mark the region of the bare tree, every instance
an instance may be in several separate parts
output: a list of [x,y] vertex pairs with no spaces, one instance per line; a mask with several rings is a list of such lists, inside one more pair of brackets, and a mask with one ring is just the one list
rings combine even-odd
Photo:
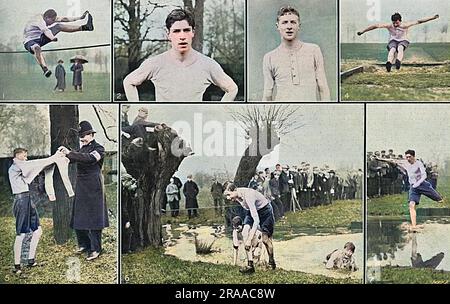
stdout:
[[227,63],[243,62],[244,58],[244,49],[242,43],[244,36],[244,2],[239,0],[223,1],[214,0],[214,10],[208,10],[205,14],[208,20],[207,31],[205,36],[205,40],[208,44],[208,56],[213,57],[220,57],[224,59],[220,62]]
[[96,50],[95,52],[94,59],[94,63],[99,66],[100,72],[103,72],[103,60],[102,55],[103,55],[101,50]]
[[[244,84],[244,61],[245,55],[243,42],[244,40],[244,1],[240,0],[228,0],[224,1],[216,0],[211,0],[213,9],[205,11],[205,20],[207,21],[205,35],[204,39],[207,46],[207,55],[221,63],[226,72],[234,79],[237,84]],[[240,87],[242,93],[244,88]]]
[[117,139],[115,138],[110,134],[108,134],[108,129],[112,129],[111,128],[115,129],[118,127],[115,125],[110,126],[106,126],[103,122],[102,115],[105,116],[110,119],[115,123],[116,123],[116,119],[114,116],[114,114],[109,112],[99,105],[98,106],[92,105],[92,107],[103,131],[103,133],[106,139],[112,142],[117,143]]
[[203,42],[203,28],[204,0],[195,0],[195,5],[192,0],[184,0],[181,2],[175,0],[172,2],[168,1],[134,0],[118,0],[116,5],[114,21],[118,23],[124,33],[123,37],[116,34],[114,38],[116,47],[116,58],[121,57],[126,58],[128,62],[128,70],[131,71],[137,68],[141,62],[152,54],[159,53],[166,48],[168,39],[159,37],[150,37],[151,32],[158,28],[164,27],[164,20],[155,21],[152,17],[156,10],[179,7],[182,7],[181,3],[195,14],[196,28],[196,34],[194,38],[193,45],[194,49],[202,52]]
[[236,110],[229,110],[231,117],[245,130],[249,144],[244,153],[241,159],[234,178],[234,183],[238,186],[247,186],[252,177],[255,173],[258,165],[262,157],[273,151],[274,147],[280,143],[280,137],[300,128],[304,125],[299,119],[299,113],[300,107],[289,105],[268,105],[258,106],[254,106],[245,106],[241,107]]
[[[2,135],[3,145],[10,148],[11,150],[17,147],[25,147],[36,156],[48,154],[47,146],[49,142],[47,127],[45,123],[47,120],[43,111],[40,111],[36,105],[22,105],[20,108],[13,105],[0,105],[0,132]],[[33,125],[33,129],[29,127]]]
[[[146,52],[142,53],[143,42],[166,42],[168,39],[155,39],[149,38],[150,31],[156,27],[161,26],[158,24],[149,17],[158,9],[170,6],[167,4],[161,4],[157,2],[136,0],[118,0],[116,6],[114,21],[119,23],[121,28],[125,32],[125,37],[114,36],[115,44],[122,48],[125,47],[126,53],[117,52],[119,56],[127,57],[128,63],[128,70],[131,71],[137,68],[143,59],[147,58],[152,53],[156,51],[151,47]],[[156,48],[160,47],[157,43]]]
[[203,52],[203,41],[204,33],[203,35],[204,21],[204,4],[205,0],[195,0],[195,4],[193,4],[193,0],[183,0],[184,7],[188,9],[194,13],[195,25],[195,35],[192,43],[192,47],[199,52]]

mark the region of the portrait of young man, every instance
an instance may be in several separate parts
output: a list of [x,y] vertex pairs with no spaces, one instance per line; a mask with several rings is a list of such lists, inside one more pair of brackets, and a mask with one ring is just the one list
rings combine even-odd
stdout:
[[196,19],[193,13],[188,9],[176,8],[169,13],[165,21],[166,36],[170,47],[167,51],[157,55],[151,55],[141,63],[139,67],[128,74],[123,81],[123,88],[128,101],[140,101],[138,87],[147,80],[151,81],[155,88],[155,101],[189,101],[194,102],[203,101],[205,92],[211,85],[218,87],[222,95],[219,100],[231,102],[235,100],[238,93],[238,87],[235,81],[225,72],[223,67],[214,59],[193,48],[193,42],[197,32]]
[[[249,7],[249,76],[248,89],[250,101],[287,102],[301,102],[330,101],[335,100],[336,74],[336,33],[335,5],[326,1],[322,1],[312,8],[306,1],[297,1],[281,6],[279,4],[262,2]],[[259,20],[265,20],[262,24],[266,30],[261,31]],[[323,9],[320,14],[318,10],[319,5]],[[267,18],[261,18],[260,14],[267,15]],[[264,37],[261,32],[265,33]]]

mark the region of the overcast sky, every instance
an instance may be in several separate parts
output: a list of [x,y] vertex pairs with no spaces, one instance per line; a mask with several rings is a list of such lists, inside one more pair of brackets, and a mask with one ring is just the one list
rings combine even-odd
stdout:
[[[398,11],[402,16],[403,21],[411,21],[439,14],[440,18],[425,24],[412,27],[408,35],[411,41],[416,42],[425,42],[424,28],[426,27],[427,35],[427,42],[437,42],[450,41],[450,36],[448,32],[448,27],[450,19],[450,1],[434,0],[369,0],[365,1],[357,0],[340,0],[341,14],[341,42],[345,43],[350,42],[377,42],[386,43],[389,37],[387,30],[383,29],[375,30],[367,33],[360,37],[356,36],[356,32],[361,30],[374,23],[391,23],[390,16]],[[444,28],[447,28],[446,33],[441,33]]]
[[427,161],[437,161],[441,162],[450,157],[450,125],[449,121],[450,113],[450,105],[411,104],[391,105],[387,104],[379,105],[368,104],[367,107],[367,151],[386,150],[392,148],[395,154],[402,154],[408,149],[412,149],[416,151],[416,156],[422,158]]
[[[345,167],[362,168],[364,160],[363,149],[364,135],[363,131],[364,121],[363,107],[359,105],[322,105],[317,104],[313,105],[301,105],[298,114],[297,119],[305,124],[302,128],[282,137],[278,156],[272,153],[272,158],[265,157],[259,167],[272,167],[277,163],[293,165],[298,165],[303,161],[309,162],[313,165],[321,166],[326,163],[335,168]],[[233,121],[230,116],[229,109],[238,108],[243,106],[205,105],[145,105],[150,109],[149,120],[153,122],[163,122],[177,129],[182,128],[184,138],[190,142],[196,154],[188,157],[182,162],[179,172],[180,176],[200,171],[211,172],[228,170],[233,176],[245,148],[242,129],[237,136],[226,136],[226,125],[233,125]],[[211,151],[208,144],[212,141],[221,142],[223,147],[217,150],[223,156],[207,156]],[[129,114],[130,122],[136,116],[138,108],[144,105],[132,105]],[[236,148],[232,156],[228,156],[226,147],[234,144]]]
[[[0,3],[0,13],[2,20],[0,30],[0,35],[2,43],[8,43],[13,36],[18,46],[22,51],[23,35],[23,31],[26,24],[31,17],[38,14],[43,14],[46,10],[51,8],[55,9],[59,16],[81,16],[82,13],[87,10],[91,13],[94,19],[94,26],[95,30],[91,32],[63,33],[58,34],[58,42],[49,44],[46,49],[109,43],[111,42],[111,0],[97,0],[93,1],[85,0],[60,0],[56,1],[44,0],[18,0],[10,1],[2,0]],[[78,22],[69,24],[84,24],[86,19]]]

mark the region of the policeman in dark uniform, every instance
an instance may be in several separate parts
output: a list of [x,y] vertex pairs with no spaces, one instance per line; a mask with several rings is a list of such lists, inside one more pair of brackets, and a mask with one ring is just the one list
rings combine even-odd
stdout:
[[75,195],[71,224],[71,228],[75,230],[79,247],[78,253],[87,252],[88,254],[87,260],[92,260],[97,258],[101,252],[101,239],[102,229],[109,226],[106,203],[105,205],[103,186],[103,177],[101,171],[104,158],[105,150],[103,146],[97,143],[94,139],[95,132],[88,121],[82,121],[79,125],[79,135],[81,143],[81,148],[77,151],[70,151],[64,147],[59,148],[71,162],[77,162],[77,177]]

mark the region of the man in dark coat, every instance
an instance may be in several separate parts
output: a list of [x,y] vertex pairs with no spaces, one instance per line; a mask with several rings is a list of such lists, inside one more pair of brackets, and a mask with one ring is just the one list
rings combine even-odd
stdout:
[[283,208],[286,212],[290,210],[290,195],[288,169],[289,171],[289,166],[285,166],[280,170],[279,168],[279,164],[276,165],[276,169],[279,173],[280,172],[279,179],[279,188],[280,192],[281,200],[283,204]]
[[54,89],[55,91],[58,90],[59,92],[63,92],[65,90],[66,86],[65,75],[66,77],[66,72],[62,64],[65,62],[61,59],[60,60],[59,58],[57,67],[55,69],[55,76],[57,80],[57,81],[56,85]]
[[313,181],[311,189],[311,206],[314,207],[318,206],[320,201],[320,195],[321,187],[320,189],[319,178],[320,180],[319,174],[318,167],[313,167],[313,174],[312,172],[313,177]]
[[[380,173],[381,171],[381,167],[378,160],[375,158],[376,154],[370,154],[369,157],[367,166],[368,170],[368,179],[367,183],[368,191],[368,197],[370,197],[379,196],[380,192],[380,185],[381,185],[380,181],[381,177]],[[378,151],[374,153],[379,153]]]
[[187,181],[184,185],[183,188],[183,192],[185,196],[186,200],[186,209],[188,210],[188,214],[189,218],[198,216],[198,207],[197,196],[199,192],[199,189],[197,185],[192,179],[192,175],[188,175],[187,177]]
[[311,190],[309,186],[308,187],[309,173],[309,164],[305,163],[304,163],[301,170],[301,178],[300,176],[301,181],[301,185],[300,187],[302,192],[300,196],[301,205],[303,209],[311,207]]
[[280,172],[276,171],[272,173],[271,172],[271,177],[269,183],[269,184],[271,203],[274,210],[274,215],[276,220],[284,216],[284,208],[282,202],[280,198],[279,174],[279,173]]
[[214,179],[210,191],[213,198],[215,209],[216,216],[217,215],[223,215],[223,191],[224,193],[223,185],[216,179]]
[[174,175],[173,178],[174,180],[174,184],[177,186],[178,190],[178,199],[181,203],[181,191],[180,191],[183,185],[181,181],[178,177]]
[[73,84],[75,91],[78,91],[78,87],[80,92],[82,91],[82,73],[84,69],[82,63],[79,59],[75,59],[75,63],[70,68],[73,73]]
[[338,192],[338,187],[339,182],[334,170],[330,170],[329,173],[329,177],[328,182],[329,180],[330,196],[330,203],[332,203],[332,201],[337,199],[338,197],[339,199]]
[[94,139],[95,132],[88,121],[82,121],[79,125],[79,135],[82,145],[79,151],[70,151],[63,146],[59,150],[63,152],[70,161],[77,163],[77,177],[71,224],[71,228],[75,230],[77,237],[79,248],[78,253],[87,252],[88,256],[87,260],[92,260],[97,258],[101,252],[101,241],[102,229],[108,227],[109,223],[103,188],[103,177],[101,171],[105,153],[104,147],[97,143]]
[[319,192],[320,196],[320,203],[326,205],[331,203],[330,191],[329,176],[327,176],[324,170],[326,169],[321,169],[320,173],[319,174],[319,184],[321,191]]

